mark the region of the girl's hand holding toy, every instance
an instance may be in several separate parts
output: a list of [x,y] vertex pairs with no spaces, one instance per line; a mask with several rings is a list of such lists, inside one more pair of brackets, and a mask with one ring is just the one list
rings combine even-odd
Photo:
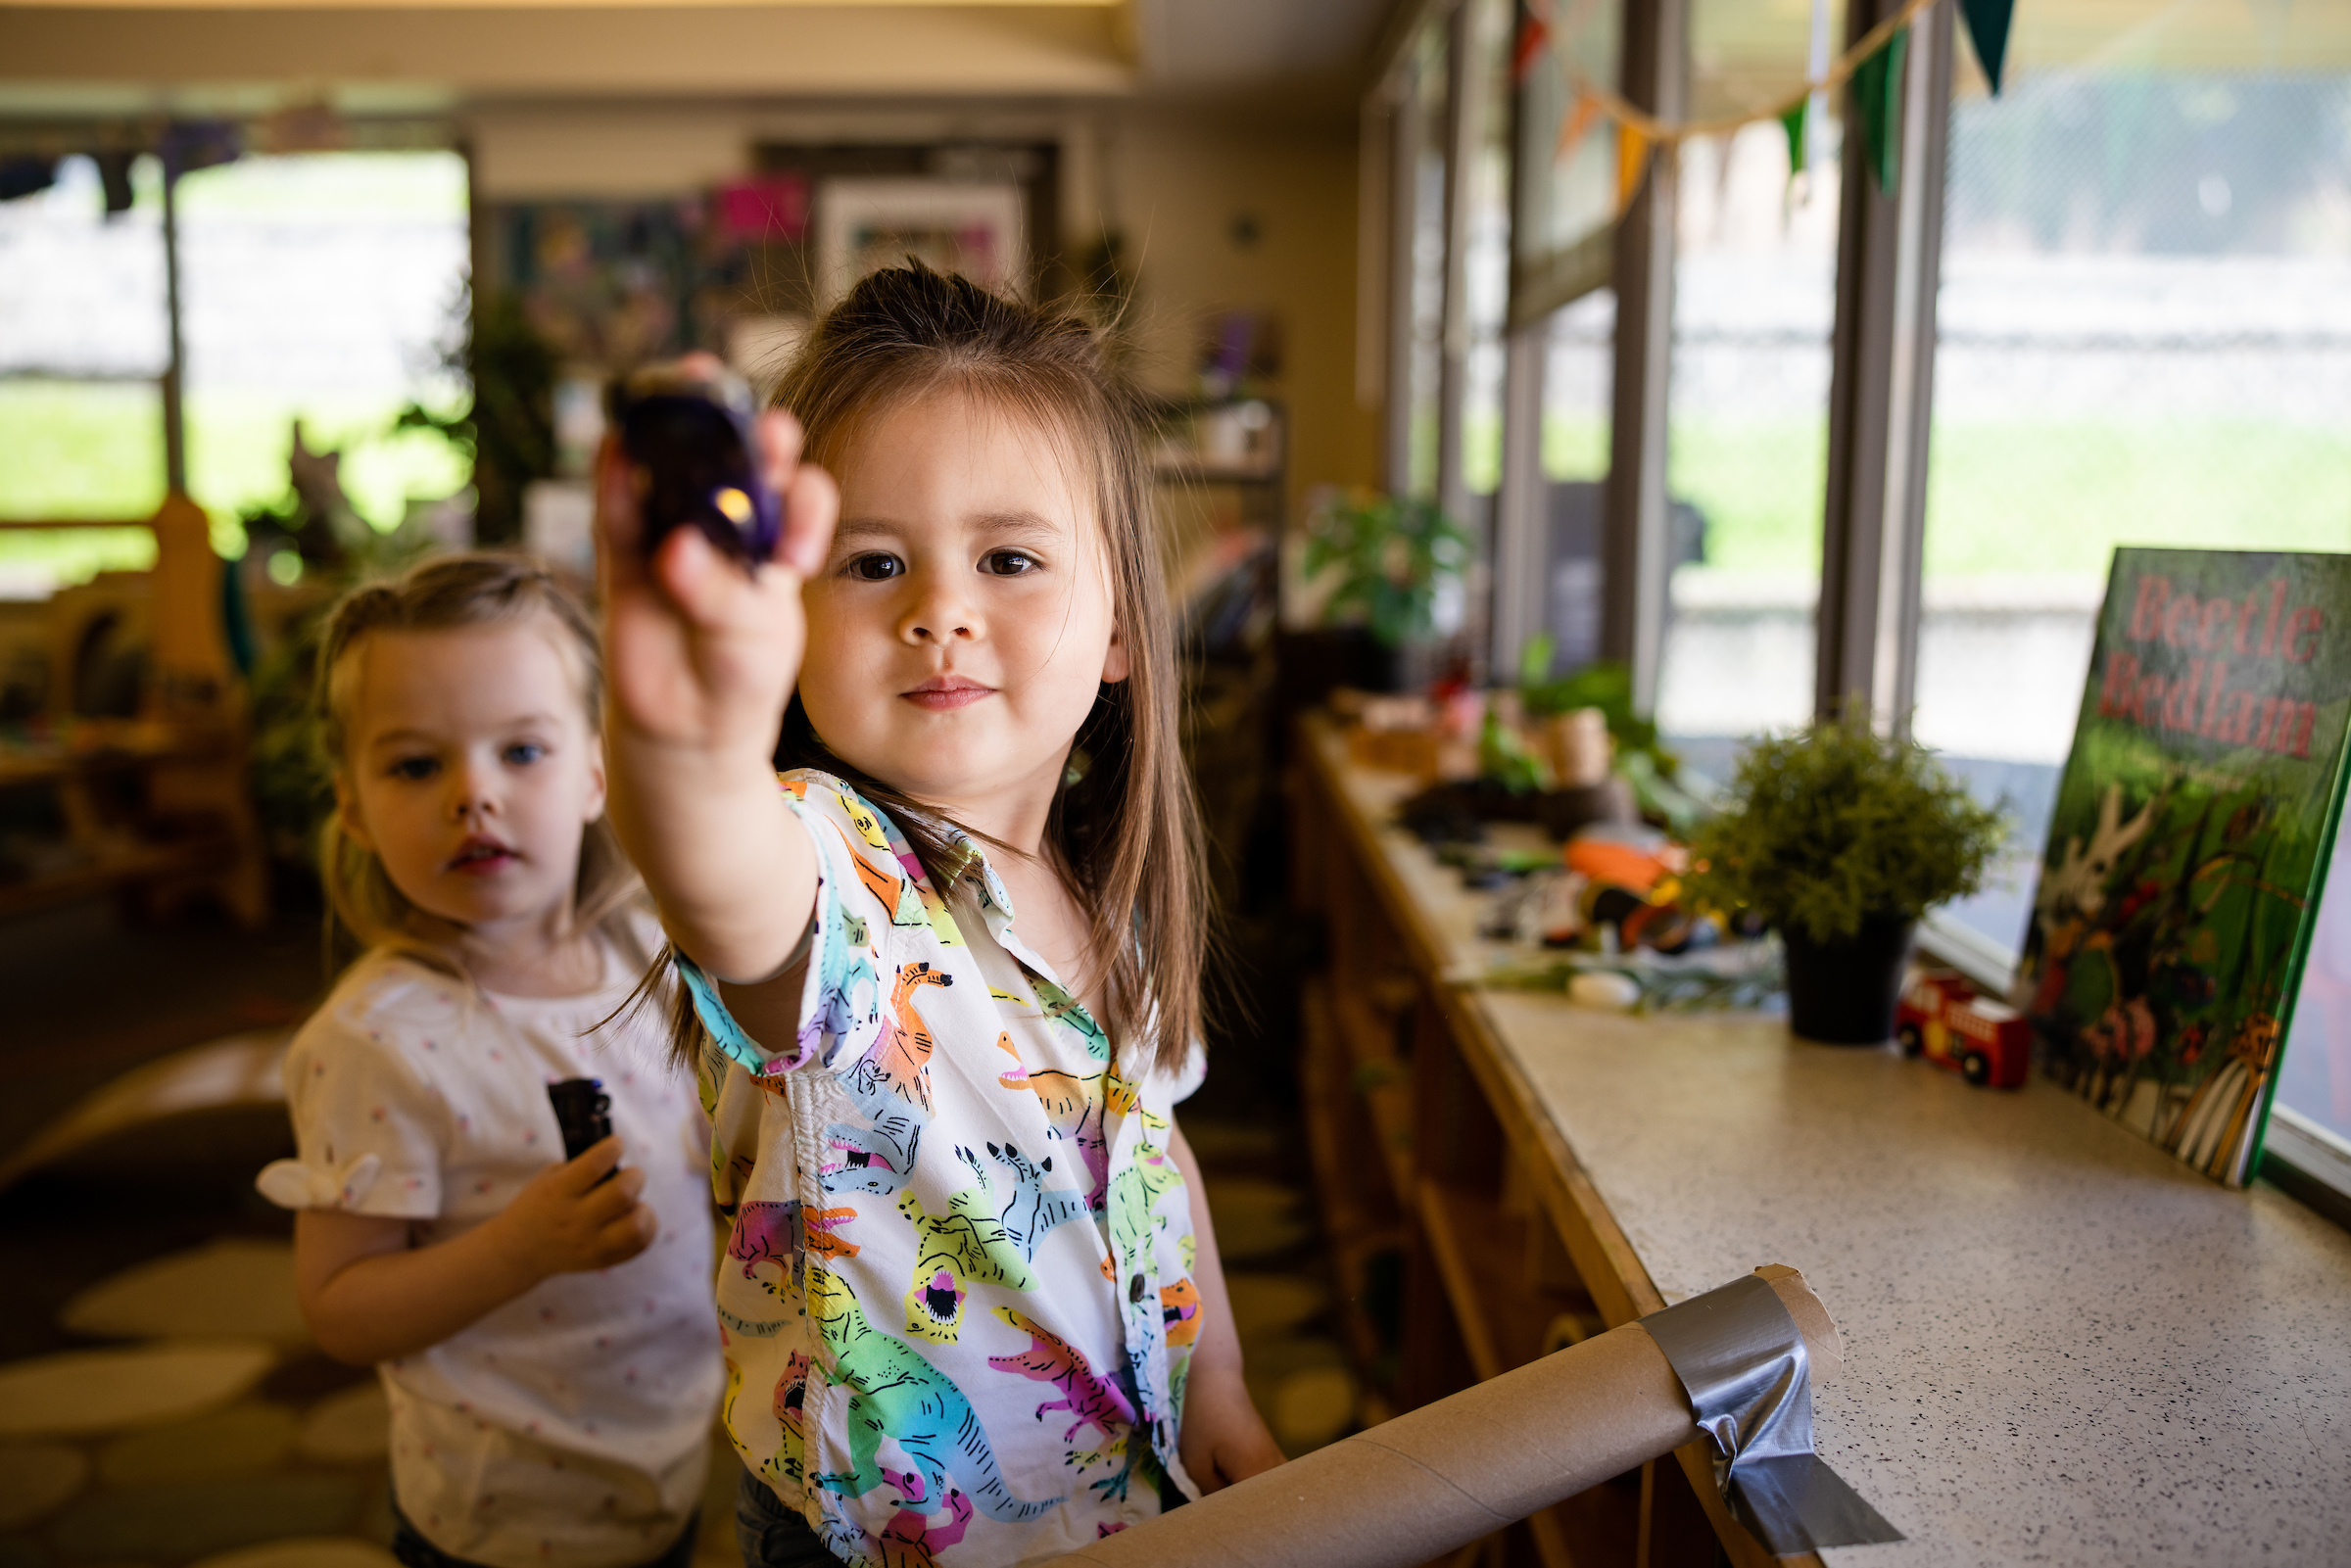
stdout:
[[606,1137],[568,1163],[551,1167],[523,1187],[508,1207],[484,1228],[501,1227],[518,1267],[532,1275],[532,1284],[560,1273],[585,1272],[622,1263],[648,1248],[658,1234],[658,1220],[652,1210],[638,1200],[647,1180],[642,1168],[618,1168],[624,1152],[619,1136]]
[[772,756],[807,640],[800,587],[824,562],[839,508],[839,490],[823,469],[797,463],[801,432],[790,414],[770,410],[756,421],[762,483],[782,499],[784,525],[773,556],[746,572],[696,528],[675,528],[646,551],[642,473],[612,440],[600,456],[598,504],[610,696],[608,737],[614,824],[634,849],[679,947],[720,978],[768,976],[787,956],[813,902],[816,869],[806,836],[791,824],[776,791]]

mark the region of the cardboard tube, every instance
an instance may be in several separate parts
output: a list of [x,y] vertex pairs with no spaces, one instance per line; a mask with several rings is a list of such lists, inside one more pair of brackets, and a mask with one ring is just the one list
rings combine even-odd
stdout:
[[[1326,1563],[1354,1568],[1413,1568],[1701,1437],[1690,1404],[1670,1362],[1644,1329],[1623,1325],[1120,1533],[1050,1561],[1046,1568],[1201,1568],[1228,1564],[1298,1568]],[[1774,1287],[1805,1340],[1815,1382],[1842,1366],[1841,1345],[1827,1311],[1795,1269],[1775,1265],[1755,1271]]]

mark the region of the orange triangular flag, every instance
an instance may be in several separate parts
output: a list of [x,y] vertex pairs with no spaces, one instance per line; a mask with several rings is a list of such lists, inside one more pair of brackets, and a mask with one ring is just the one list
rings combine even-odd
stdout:
[[1583,139],[1602,114],[1602,104],[1588,92],[1579,91],[1569,111],[1562,119],[1555,150],[1555,163],[1563,164],[1571,161]]
[[1646,173],[1655,144],[1649,136],[1633,125],[1620,123],[1618,127],[1617,160],[1617,215],[1621,216],[1630,204]]

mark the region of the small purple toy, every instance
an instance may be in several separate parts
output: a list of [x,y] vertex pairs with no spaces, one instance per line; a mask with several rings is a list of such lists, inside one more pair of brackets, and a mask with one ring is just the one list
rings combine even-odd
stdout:
[[731,372],[699,373],[672,362],[640,370],[614,386],[610,403],[622,449],[636,470],[642,508],[645,551],[649,555],[677,526],[694,525],[720,549],[751,568],[772,557],[782,530],[782,499],[761,482],[754,428],[759,407],[748,384]]

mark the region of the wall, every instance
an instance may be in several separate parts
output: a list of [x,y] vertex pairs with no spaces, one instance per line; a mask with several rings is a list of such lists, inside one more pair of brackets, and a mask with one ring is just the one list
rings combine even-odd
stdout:
[[[1201,322],[1223,309],[1261,309],[1278,315],[1284,338],[1282,378],[1275,389],[1292,412],[1291,515],[1296,518],[1303,491],[1321,483],[1377,483],[1378,426],[1375,412],[1358,406],[1354,388],[1357,159],[1353,121],[1339,127],[1255,122],[1220,106],[1145,106],[1128,107],[1108,123],[1103,163],[1105,219],[1123,232],[1139,276],[1137,321],[1150,381],[1166,391],[1186,391]],[[1255,240],[1235,236],[1236,218],[1254,223]]]
[[[1291,516],[1306,489],[1319,484],[1377,482],[1377,417],[1357,404],[1354,373],[1357,163],[1353,125],[1260,121],[1219,105],[1074,104],[866,107],[622,104],[483,106],[464,115],[480,200],[652,197],[692,191],[746,169],[753,142],[988,140],[1061,142],[1064,243],[1077,250],[1102,225],[1121,231],[1139,280],[1134,324],[1149,384],[1172,395],[1188,391],[1200,325],[1224,309],[1261,309],[1278,316],[1284,336],[1283,376],[1272,390],[1292,410]],[[1256,238],[1235,237],[1239,218],[1253,223]]]

